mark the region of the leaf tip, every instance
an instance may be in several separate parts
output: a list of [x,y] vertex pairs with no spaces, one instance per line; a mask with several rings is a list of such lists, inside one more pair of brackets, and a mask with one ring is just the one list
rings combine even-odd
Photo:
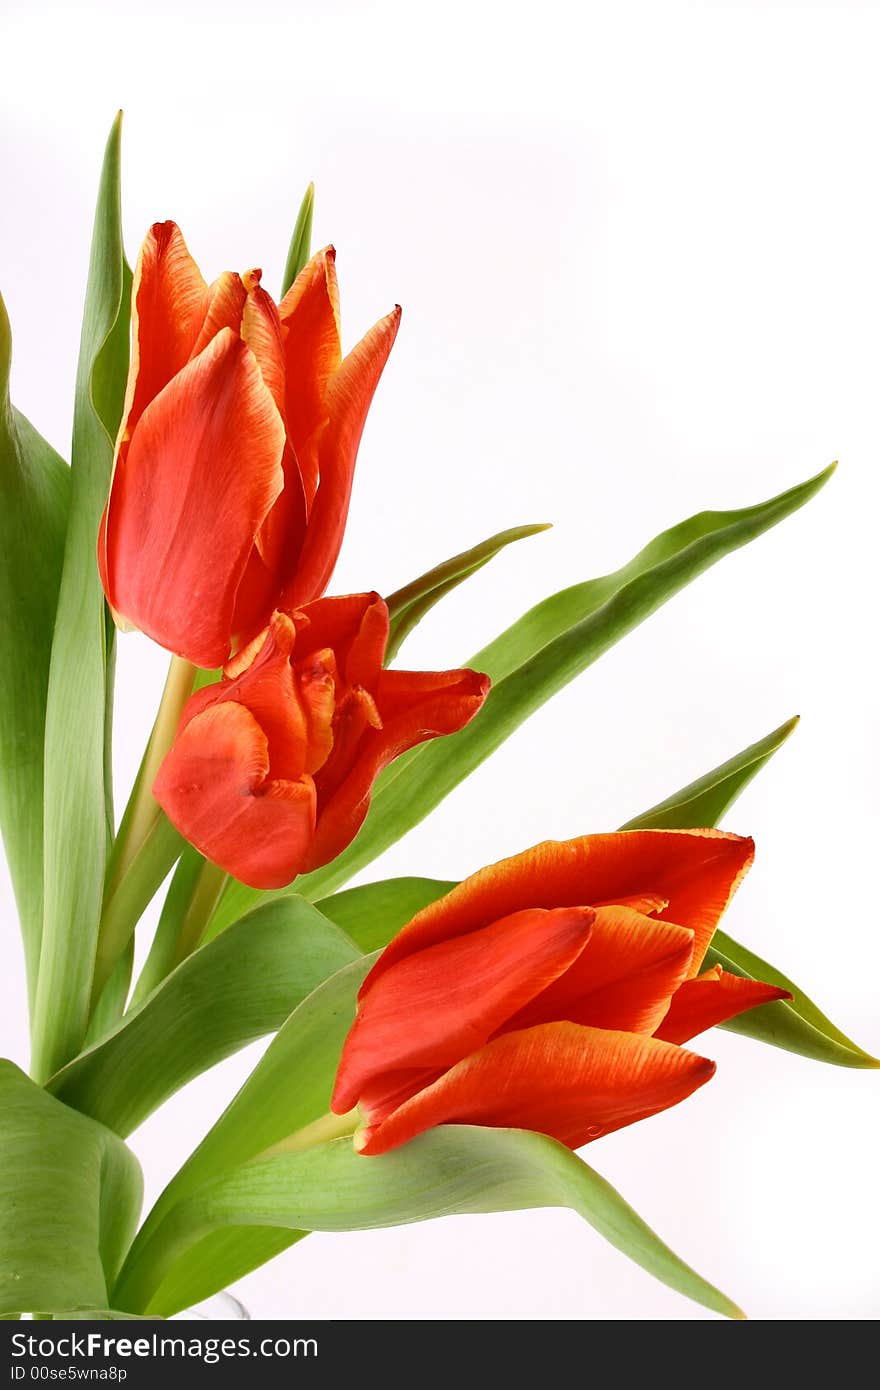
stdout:
[[0,393],[5,397],[8,392],[8,381],[11,368],[12,343],[10,322],[2,295],[0,293]]

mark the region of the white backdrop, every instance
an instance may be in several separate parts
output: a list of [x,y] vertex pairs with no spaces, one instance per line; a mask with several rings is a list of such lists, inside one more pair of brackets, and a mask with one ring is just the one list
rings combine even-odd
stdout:
[[[307,179],[317,180],[316,244],[336,242],[347,346],[397,299],[404,323],[364,437],[348,536],[333,589],[390,589],[504,525],[552,519],[557,528],[504,555],[435,611],[403,651],[411,665],[454,666],[541,596],[619,565],[660,529],[700,509],[754,503],[840,459],[838,476],[808,508],[698,581],[547,706],[366,877],[412,872],[454,878],[541,839],[612,828],[799,711],[802,727],[734,808],[728,827],[756,836],[759,858],[728,919],[731,932],[790,972],[864,1046],[877,1052],[877,548],[880,343],[878,11],[872,7],[528,4],[449,0],[441,6],[308,0],[53,4],[6,0],[0,282],[13,324],[15,401],[65,454],[91,218],[103,141],[117,106],[124,106],[124,216],[130,258],[150,221],[175,217],[207,276],[260,263],[277,289],[296,206]],[[699,1045],[720,1063],[716,1080],[681,1107],[592,1146],[586,1155],[680,1253],[760,1319],[870,1319],[878,1314],[878,1074],[831,1069],[716,1031]],[[380,1233],[315,1237],[241,1283],[255,1317],[697,1319],[710,1316],[650,1280],[568,1211],[460,1218]],[[154,1196],[228,1100],[260,1052],[252,1048],[183,1091],[134,1137]],[[163,680],[165,656],[137,634],[121,640],[115,764],[123,803]],[[1,1051],[26,1064],[22,972],[11,895],[4,884]]]

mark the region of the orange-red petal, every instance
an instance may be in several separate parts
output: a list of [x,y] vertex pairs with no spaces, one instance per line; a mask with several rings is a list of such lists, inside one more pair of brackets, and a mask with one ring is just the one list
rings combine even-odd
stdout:
[[309,851],[307,867],[310,871],[330,861],[354,839],[368,811],[373,783],[381,770],[404,751],[430,738],[457,732],[477,714],[490,689],[488,677],[466,670],[441,673],[382,672],[375,701],[383,727],[365,729],[351,766],[335,762],[337,749],[316,777],[318,792],[318,820],[315,836]]
[[152,792],[174,825],[205,856],[248,885],[259,888],[279,888],[287,885],[297,874],[314,826],[315,800],[312,779],[266,781],[270,767],[266,736],[249,710],[233,701],[223,701],[204,710],[186,725],[163,762]]
[[[591,910],[569,908],[550,911],[534,909],[514,914],[464,938],[439,944],[405,960],[384,975],[371,992],[360,1001],[357,1018],[346,1039],[331,1105],[339,1113],[346,1113],[359,1101],[369,1083],[404,1069],[448,1067],[479,1048],[530,999],[566,971],[585,949],[594,915]],[[370,1120],[385,1118],[371,1111]]]
[[502,1035],[461,1062],[377,1124],[366,1126],[355,1139],[362,1154],[382,1154],[436,1125],[454,1123],[529,1129],[549,1135],[571,1148],[675,1105],[711,1078],[715,1063],[649,1036],[590,1028],[562,1021]]
[[[294,579],[285,594],[281,607],[292,608],[309,602],[324,592],[335,567],[347,518],[356,457],[368,410],[399,327],[400,312],[399,307],[376,324],[345,360],[326,385],[327,423],[319,435],[319,482],[311,511],[303,549]],[[304,469],[302,449],[296,450]]]
[[197,356],[223,328],[230,328],[238,335],[241,330],[243,316],[247,299],[247,292],[240,276],[235,272],[228,271],[222,273],[207,290],[204,318],[190,356]]
[[106,587],[111,606],[166,648],[208,669],[223,663],[229,654],[236,594],[259,528],[282,487],[283,424],[250,349],[229,329],[222,330],[199,356],[183,368],[145,410],[113,478],[106,533]]
[[458,885],[451,893],[419,912],[384,952],[371,973],[378,975],[398,959],[435,942],[472,931],[494,919],[531,905],[548,907],[665,899],[667,904],[658,918],[692,929],[695,939],[690,974],[695,976],[718,921],[753,858],[753,841],[732,834],[709,829],[677,831],[653,830],[620,832],[587,836],[563,842],[548,841],[478,872]]
[[132,296],[132,351],[123,432],[130,434],[145,408],[189,360],[204,320],[209,296],[208,288],[175,223],[168,221],[152,225],[143,243],[136,268]]
[[793,997],[787,990],[727,972],[717,965],[698,977],[685,981],[673,996],[668,1013],[654,1032],[656,1037],[674,1043],[683,1043],[712,1027],[728,1020],[756,1006]]
[[651,1034],[667,1012],[670,999],[686,977],[693,952],[693,931],[671,923],[659,921],[626,907],[602,907],[595,910],[595,921],[589,944],[569,969],[510,1021],[510,1029],[529,1027],[539,1023],[565,1020],[595,1027]]
[[279,315],[283,333],[286,370],[286,417],[291,442],[300,461],[308,506],[312,503],[318,486],[320,437],[329,418],[327,384],[342,362],[341,351],[338,286],[336,277],[334,248],[328,247],[316,254],[300,273],[279,306]]

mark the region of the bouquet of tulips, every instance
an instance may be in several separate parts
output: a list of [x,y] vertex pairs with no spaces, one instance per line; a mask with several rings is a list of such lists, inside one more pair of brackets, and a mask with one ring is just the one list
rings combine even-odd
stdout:
[[[716,1070],[691,1041],[716,1024],[829,1064],[877,1066],[777,969],[724,933],[718,923],[752,863],[753,841],[716,825],[793,729],[792,720],[616,830],[592,825],[587,803],[579,838],[524,847],[456,884],[415,876],[342,887],[423,818],[542,704],[707,567],[793,513],[821,489],[832,470],[743,511],[700,513],[658,536],[619,570],[547,597],[455,671],[409,671],[397,663],[405,639],[434,604],[536,525],[501,533],[431,569],[389,596],[332,592],[362,430],[399,327],[397,308],[343,354],[334,249],[311,253],[312,189],[301,207],[277,303],[254,270],[205,281],[174,222],[153,225],[131,273],[121,245],[118,120],[105,151],[89,272],[69,466],[9,402],[10,327],[0,313],[0,437],[3,660],[0,667],[0,815],[21,920],[32,1025],[32,1074],[0,1062],[0,1315],[109,1318],[173,1317],[315,1231],[351,1231],[469,1213],[565,1205],[664,1283],[720,1314],[738,1318],[740,1310],[671,1251],[577,1151],[605,1135],[688,1099]],[[184,1084],[248,1043],[273,1035],[261,1061],[145,1217],[132,1132]],[[116,629],[136,628],[171,653],[168,678],[139,773],[117,824],[109,775]],[[145,912],[170,874],[164,905],[137,978],[133,952]]]

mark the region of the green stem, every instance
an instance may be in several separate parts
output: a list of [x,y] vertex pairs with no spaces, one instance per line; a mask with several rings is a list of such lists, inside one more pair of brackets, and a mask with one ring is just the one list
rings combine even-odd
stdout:
[[160,766],[174,739],[183,709],[192,691],[198,668],[177,656],[172,656],[157,715],[137,777],[110,856],[105,883],[105,902],[114,894],[162,812],[152,794],[152,787]]
[[354,1134],[363,1121],[360,1111],[356,1108],[342,1115],[328,1113],[313,1122],[294,1132],[276,1144],[263,1151],[251,1161],[255,1162],[280,1155],[305,1150],[341,1137]]
[[172,656],[154,726],[108,862],[92,989],[91,1008],[95,1007],[143,912],[180,853],[182,841],[177,831],[171,826],[152,794],[152,787],[160,766],[174,739],[183,709],[192,691],[198,668],[179,657]]
[[130,1007],[136,1007],[163,982],[166,977],[201,944],[205,931],[228,880],[226,872],[212,862],[194,857],[191,852],[183,855],[172,883],[152,947],[134,990]]
[[185,842],[164,814],[160,812],[115,890],[104,902],[97,947],[90,1008],[94,1010],[143,913],[180,854]]
[[195,951],[200,944],[209,921],[225,888],[228,878],[226,871],[206,859],[198,876],[188,908],[182,919],[171,967],[173,969]]

